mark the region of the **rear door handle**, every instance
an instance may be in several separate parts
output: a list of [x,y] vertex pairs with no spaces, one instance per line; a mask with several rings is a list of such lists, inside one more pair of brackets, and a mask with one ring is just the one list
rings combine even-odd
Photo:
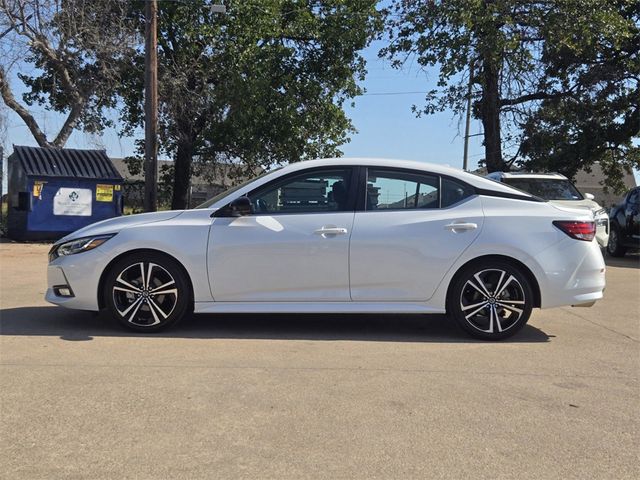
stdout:
[[346,228],[336,227],[323,227],[319,229],[314,231],[314,234],[324,236],[322,237],[328,236],[343,235],[347,233],[347,229]]
[[469,223],[463,222],[457,223],[456,222],[449,224],[445,225],[445,229],[449,230],[455,233],[458,232],[477,229],[477,224],[475,223]]

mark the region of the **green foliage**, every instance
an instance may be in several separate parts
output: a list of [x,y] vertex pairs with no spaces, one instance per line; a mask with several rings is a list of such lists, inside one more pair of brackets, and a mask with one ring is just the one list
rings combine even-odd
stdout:
[[559,171],[572,178],[582,168],[588,169],[597,160],[607,177],[604,185],[621,194],[626,188],[622,181],[623,175],[633,168],[640,169],[640,149],[637,141],[640,131],[640,3],[628,1],[599,2],[600,7],[589,22],[574,21],[585,16],[578,10],[569,13],[573,21],[567,21],[560,37],[554,44],[555,48],[546,52],[545,61],[547,68],[568,93],[564,96],[545,100],[539,109],[523,123],[524,138],[522,145],[523,159],[520,163],[528,169]]
[[[211,13],[209,1],[187,2],[160,2],[159,25],[159,81],[161,148],[176,160],[174,191],[174,208],[185,206],[188,177],[192,174],[191,163],[238,162],[250,174],[275,164],[297,161],[311,157],[340,155],[339,146],[348,141],[348,135],[355,130],[342,109],[343,102],[361,92],[357,82],[365,75],[365,62],[358,52],[367,46],[382,25],[373,0],[336,0],[317,3],[298,0],[241,1],[227,3],[227,14]],[[142,56],[134,58],[121,92],[126,108],[124,117],[131,131],[142,124],[143,100]]]
[[[437,88],[427,94],[424,105],[413,107],[418,115],[451,109],[459,116],[466,107],[469,66],[474,65],[473,114],[484,122],[487,167],[491,170],[523,164],[530,168],[559,170],[571,174],[599,159],[612,179],[620,175],[621,169],[635,164],[638,152],[631,139],[638,134],[638,45],[639,3],[635,0],[558,0],[552,1],[480,0],[397,0],[388,11],[391,43],[380,54],[393,60],[394,67],[401,68],[408,59],[415,58],[420,66],[438,69]],[[504,159],[498,154],[501,144],[516,153],[511,159]],[[495,110],[499,112],[500,120],[491,117]]]
[[[5,103],[22,118],[40,146],[64,146],[72,132],[77,129],[96,134],[112,124],[104,115],[105,109],[115,108],[117,100],[114,89],[119,80],[119,65],[129,57],[133,49],[134,31],[125,19],[124,4],[118,0],[96,0],[89,2],[82,0],[19,0],[0,3],[0,82],[0,92]],[[36,105],[65,115],[65,121],[55,136],[50,139],[27,108]],[[16,75],[23,84],[22,102],[15,98],[9,82],[9,72],[17,67]]]

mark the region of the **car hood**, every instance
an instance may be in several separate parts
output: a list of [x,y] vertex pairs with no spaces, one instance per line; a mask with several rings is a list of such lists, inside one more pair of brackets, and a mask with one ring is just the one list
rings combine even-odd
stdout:
[[167,211],[147,213],[123,216],[113,218],[94,223],[71,233],[57,241],[56,244],[83,237],[116,233],[126,228],[143,224],[169,220],[176,217],[184,212],[184,210],[174,210],[172,211]]

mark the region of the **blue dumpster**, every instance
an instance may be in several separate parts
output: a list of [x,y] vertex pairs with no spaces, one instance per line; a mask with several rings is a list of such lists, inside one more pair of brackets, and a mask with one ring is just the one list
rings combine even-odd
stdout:
[[8,159],[8,214],[7,219],[8,237],[19,240],[54,240],[92,223],[122,214],[122,178],[104,151],[14,146],[14,150]]

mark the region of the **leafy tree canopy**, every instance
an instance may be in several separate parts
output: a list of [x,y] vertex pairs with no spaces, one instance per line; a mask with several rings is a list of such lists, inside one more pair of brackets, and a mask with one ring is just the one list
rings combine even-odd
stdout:
[[[186,206],[189,179],[192,173],[192,163],[239,160],[246,170],[254,171],[279,163],[296,161],[310,157],[340,155],[339,146],[347,141],[354,128],[342,109],[343,102],[361,92],[358,82],[365,75],[365,63],[359,52],[366,47],[382,26],[373,0],[336,0],[321,2],[282,0],[227,2],[227,13],[222,15],[211,12],[209,1],[161,2],[159,16],[159,82],[161,147],[175,159],[173,208]],[[125,120],[131,129],[142,124],[143,103],[142,74],[143,56],[135,57],[121,92],[126,104]],[[140,21],[140,32],[145,27]]]

